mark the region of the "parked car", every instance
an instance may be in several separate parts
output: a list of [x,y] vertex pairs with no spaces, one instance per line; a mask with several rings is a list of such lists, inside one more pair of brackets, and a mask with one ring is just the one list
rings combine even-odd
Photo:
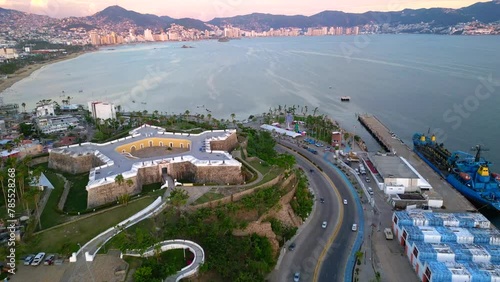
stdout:
[[40,264],[43,260],[44,256],[45,258],[45,253],[43,252],[41,252],[37,254],[31,263],[32,266],[36,266],[40,265]]
[[323,203],[325,202],[324,198],[320,198],[320,202]]
[[294,282],[299,282],[300,280],[300,273],[298,272],[297,271],[294,275]]
[[325,229],[327,227],[327,223],[325,220],[322,224],[322,228]]
[[56,255],[49,255],[44,261],[44,265],[52,265],[54,264],[55,256]]
[[288,249],[290,250],[288,251],[293,251],[295,249],[296,245],[294,242],[290,244]]
[[355,231],[353,232],[357,231],[357,224],[353,224],[352,227],[352,231]]
[[33,254],[31,254],[27,256],[24,260],[24,265],[30,265],[34,259],[35,257],[35,255]]
[[370,181],[369,177],[366,177],[365,179],[367,183],[370,183]]

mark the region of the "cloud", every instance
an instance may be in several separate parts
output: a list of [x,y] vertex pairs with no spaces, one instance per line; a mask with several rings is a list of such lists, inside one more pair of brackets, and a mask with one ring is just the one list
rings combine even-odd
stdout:
[[36,7],[47,7],[48,5],[48,1],[46,0],[31,0],[31,6]]

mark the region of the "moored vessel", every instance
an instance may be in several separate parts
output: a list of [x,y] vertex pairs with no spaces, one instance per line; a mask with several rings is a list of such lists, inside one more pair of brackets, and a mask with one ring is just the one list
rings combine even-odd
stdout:
[[480,205],[480,208],[485,207],[491,208],[500,211],[500,174],[490,172],[489,168],[491,163],[483,158],[480,153],[486,150],[479,145],[472,148],[476,153],[474,155],[461,151],[455,151],[451,152],[446,149],[443,144],[438,144],[435,136],[428,137],[423,134],[417,133],[413,135],[414,152],[458,191],[471,201]]

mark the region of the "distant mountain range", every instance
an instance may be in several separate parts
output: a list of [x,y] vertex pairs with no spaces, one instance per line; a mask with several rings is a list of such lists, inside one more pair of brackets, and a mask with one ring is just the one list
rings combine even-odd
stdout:
[[253,30],[260,31],[288,27],[304,28],[326,26],[339,26],[348,27],[369,24],[388,24],[392,26],[418,24],[424,23],[431,27],[446,27],[453,26],[459,23],[470,22],[475,20],[485,23],[490,23],[500,21],[500,0],[478,3],[459,9],[433,8],[429,9],[409,9],[393,12],[368,12],[359,14],[336,11],[324,11],[311,16],[304,16],[300,15],[292,16],[257,13],[239,16],[223,18],[215,18],[207,22],[189,18],[176,19],[166,16],[160,16],[149,14],[143,14],[128,10],[118,6],[111,6],[91,16],[83,17],[73,17],[62,19],[55,19],[45,16],[33,15],[13,10],[9,10],[0,8],[0,22],[10,22],[14,27],[17,19],[22,18],[22,14],[32,17],[40,17],[40,20],[48,24],[58,25],[63,29],[81,27],[87,30],[98,28],[112,29],[116,31],[123,31],[130,28],[143,29],[165,29],[173,23],[181,25],[187,28],[194,28],[200,30],[211,29],[210,25],[221,27],[228,24],[246,30]]

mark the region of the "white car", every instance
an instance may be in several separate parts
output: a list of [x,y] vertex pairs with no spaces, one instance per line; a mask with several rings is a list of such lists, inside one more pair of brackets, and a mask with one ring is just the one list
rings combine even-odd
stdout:
[[357,231],[357,224],[353,224],[352,227],[352,231],[355,231],[353,232]]
[[298,272],[297,271],[294,275],[294,282],[299,282],[300,280],[300,273]]
[[37,266],[41,264],[39,263],[42,263],[44,256],[45,258],[45,253],[43,252],[41,252],[37,254],[34,259],[31,263],[32,266]]
[[24,265],[30,265],[34,259],[35,255],[33,254],[31,254],[27,256],[24,260]]
[[344,206],[345,205],[347,205],[347,200],[345,198],[343,201]]
[[322,224],[322,228],[325,229],[327,227],[327,223],[325,220]]

